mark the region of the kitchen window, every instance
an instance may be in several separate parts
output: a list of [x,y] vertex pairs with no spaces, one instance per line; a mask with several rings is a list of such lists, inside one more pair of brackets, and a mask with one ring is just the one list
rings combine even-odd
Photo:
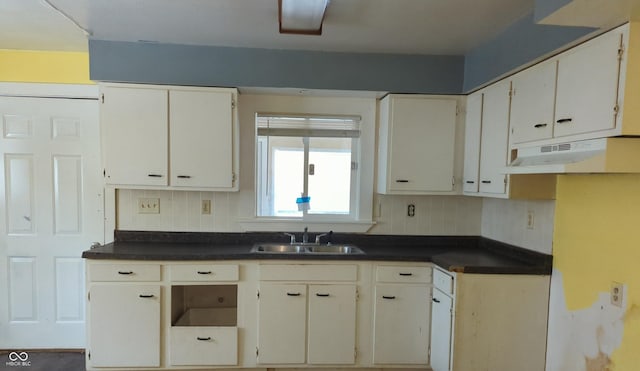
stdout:
[[352,116],[311,116],[289,115],[266,115],[258,114],[256,120],[257,140],[256,145],[257,217],[291,218],[311,221],[318,220],[357,220],[357,211],[359,175],[358,167],[360,132],[360,117]]

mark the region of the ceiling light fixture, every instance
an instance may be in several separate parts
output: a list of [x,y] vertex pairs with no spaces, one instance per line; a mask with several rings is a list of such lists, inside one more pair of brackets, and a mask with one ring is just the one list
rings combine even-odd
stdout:
[[285,34],[322,35],[322,25],[329,0],[278,0],[279,12],[279,32]]

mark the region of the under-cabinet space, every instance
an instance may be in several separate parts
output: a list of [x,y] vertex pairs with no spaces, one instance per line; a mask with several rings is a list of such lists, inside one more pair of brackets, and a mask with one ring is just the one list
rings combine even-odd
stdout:
[[237,326],[237,285],[175,285],[171,287],[171,300],[172,326]]

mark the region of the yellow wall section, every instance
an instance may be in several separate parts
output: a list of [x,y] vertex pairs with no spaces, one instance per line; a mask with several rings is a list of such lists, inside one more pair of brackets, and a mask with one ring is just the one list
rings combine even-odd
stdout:
[[612,280],[627,284],[627,302],[622,345],[612,355],[613,370],[635,370],[640,364],[640,284],[640,175],[608,174],[610,175],[559,175],[557,191],[554,240],[554,268],[562,272],[563,276],[567,307],[571,311],[590,307],[597,300],[599,292],[609,292]]
[[89,53],[77,52],[28,51],[18,50],[4,50],[0,49],[0,81],[5,82],[57,83],[82,84],[94,84],[89,78]]

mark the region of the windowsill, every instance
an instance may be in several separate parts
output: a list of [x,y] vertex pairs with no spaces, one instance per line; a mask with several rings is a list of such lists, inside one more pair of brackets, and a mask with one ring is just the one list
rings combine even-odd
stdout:
[[321,232],[332,231],[342,233],[365,233],[376,223],[370,220],[348,221],[306,221],[298,219],[276,218],[256,218],[240,219],[238,222],[244,232],[279,232],[302,231],[306,226],[310,232]]

